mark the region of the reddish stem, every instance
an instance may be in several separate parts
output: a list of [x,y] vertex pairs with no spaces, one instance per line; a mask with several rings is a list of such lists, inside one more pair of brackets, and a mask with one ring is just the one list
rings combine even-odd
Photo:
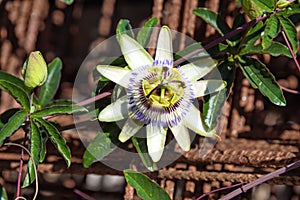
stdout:
[[194,51],[186,55],[181,58],[177,59],[174,63],[175,67],[176,66],[190,58],[206,50],[211,48],[228,39],[239,33],[248,28],[267,18],[268,16],[264,15],[266,16],[260,16],[257,18],[239,27],[238,27],[232,31],[206,45],[201,48]]
[[272,179],[282,174],[297,168],[300,167],[300,160],[299,160],[295,162],[277,170],[251,182],[237,189],[221,198],[219,199],[222,200],[229,200],[233,198],[242,193],[244,193],[248,190],[271,179]]
[[295,63],[298,68],[299,72],[300,70],[300,66],[297,60],[293,50],[291,46],[290,42],[289,42],[285,32],[283,31],[281,31],[281,32],[286,43],[288,47],[293,59]]
[[96,200],[96,199],[90,196],[85,193],[84,193],[81,191],[77,189],[75,189],[72,191],[81,197],[86,200]]
[[96,96],[85,100],[76,104],[76,105],[83,106],[93,103],[96,101],[104,98],[111,95],[113,93],[109,92],[105,92],[101,93],[97,95]]
[[209,195],[216,192],[228,189],[234,188],[245,184],[247,182],[242,182],[244,183],[240,183],[233,185],[225,187],[224,187],[217,189],[214,190],[204,194],[197,198],[197,200],[200,200]]

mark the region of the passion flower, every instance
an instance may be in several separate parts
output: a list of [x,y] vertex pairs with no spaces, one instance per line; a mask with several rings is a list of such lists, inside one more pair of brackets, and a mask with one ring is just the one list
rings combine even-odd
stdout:
[[207,131],[202,121],[200,112],[193,103],[197,97],[203,96],[223,89],[227,84],[221,80],[199,80],[212,70],[216,66],[216,62],[212,62],[212,58],[207,58],[186,64],[180,67],[173,67],[173,53],[171,32],[167,26],[163,26],[160,31],[158,38],[156,53],[154,61],[150,55],[136,40],[125,34],[119,34],[118,40],[123,54],[128,66],[124,68],[107,65],[98,65],[97,70],[104,76],[119,85],[125,88],[127,94],[109,105],[100,112],[98,119],[101,121],[109,122],[127,119],[119,136],[119,141],[124,142],[134,135],[144,126],[146,126],[148,152],[154,162],[158,162],[162,155],[165,143],[168,128],[171,130],[180,147],[185,151],[190,150],[190,144],[189,129],[200,135],[209,137],[216,136],[215,130]]

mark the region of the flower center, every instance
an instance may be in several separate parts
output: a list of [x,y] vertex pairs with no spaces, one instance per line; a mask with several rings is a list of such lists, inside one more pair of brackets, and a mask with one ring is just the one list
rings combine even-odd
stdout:
[[131,73],[127,94],[129,102],[130,117],[138,120],[147,124],[151,123],[154,125],[161,125],[165,127],[169,127],[176,126],[188,112],[191,105],[194,99],[194,95],[191,82],[180,72],[180,69],[174,68],[155,66],[145,66]]
[[148,72],[156,76],[150,76],[148,79],[142,80],[142,87],[145,97],[151,102],[149,102],[152,106],[160,108],[161,107],[169,107],[179,101],[178,100],[182,98],[184,94],[185,83],[182,79],[178,69],[174,68],[160,67],[149,67]]

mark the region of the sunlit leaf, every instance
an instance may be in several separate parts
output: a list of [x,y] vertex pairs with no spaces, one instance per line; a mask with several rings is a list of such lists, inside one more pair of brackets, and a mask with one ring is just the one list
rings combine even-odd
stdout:
[[230,90],[231,87],[235,78],[235,73],[236,69],[235,64],[233,61],[229,61],[227,60],[223,62],[215,69],[214,69],[206,79],[220,79],[219,75],[226,83],[227,83],[226,88],[216,93],[210,95],[206,95],[204,98],[203,115],[204,121],[207,126],[209,130],[211,130],[215,128],[217,124],[217,118],[220,116],[221,110],[229,94]]
[[157,25],[158,21],[158,19],[156,18],[150,18],[152,19],[148,20],[140,30],[137,35],[137,41],[144,47],[146,47],[150,39],[151,33],[152,35],[153,28]]
[[37,111],[32,114],[32,117],[38,118],[46,116],[54,115],[65,114],[71,114],[77,112],[82,112],[87,111],[84,107],[75,105],[55,105],[50,107],[49,107],[42,109],[44,110]]
[[148,155],[147,143],[146,138],[144,138],[132,137],[132,141],[140,157],[141,158],[144,165],[148,170],[153,171],[157,170],[157,167],[155,162],[153,162],[149,154]]
[[50,123],[40,118],[35,118],[45,129],[46,130],[48,135],[49,135],[49,138],[53,144],[61,154],[64,158],[66,162],[68,167],[70,166],[71,162],[71,153],[69,148],[66,143],[66,141],[61,135],[57,128]]
[[152,200],[156,199],[165,200],[170,200],[170,199],[169,195],[165,192],[165,190],[161,188],[158,184],[152,181],[146,176],[145,175],[135,171],[131,170],[124,170],[124,174],[127,182],[133,187],[134,187],[139,197],[140,197],[145,200]]
[[0,72],[0,80],[6,81],[12,83],[16,85],[25,91],[28,96],[30,94],[30,90],[25,86],[24,81],[17,77],[5,72],[1,71]]
[[272,42],[272,43],[268,48],[264,49],[263,48],[261,44],[259,44],[255,46],[251,45],[247,45],[246,47],[241,50],[240,55],[253,54],[251,55],[258,54],[269,54],[273,56],[284,56],[291,57],[291,54],[287,46],[284,45],[280,43],[276,42]]
[[1,146],[3,142],[6,138],[11,136],[15,131],[19,129],[22,124],[23,124],[26,119],[28,114],[26,111],[22,110],[16,112],[13,116],[9,118],[8,122],[4,125],[0,131],[0,146]]
[[100,160],[113,151],[117,146],[114,145],[109,137],[109,133],[98,133],[97,135],[91,142],[88,146],[83,156],[83,165],[86,169],[87,168],[93,163]]
[[48,66],[48,76],[46,82],[41,86],[38,101],[41,106],[44,107],[54,96],[55,95],[59,85],[61,76],[62,63],[60,59],[59,58],[55,58]]
[[273,40],[278,34],[280,30],[280,25],[279,21],[275,15],[271,15],[271,17],[266,20],[266,25],[264,31],[262,33],[262,46],[264,49],[268,48],[271,44]]
[[286,8],[277,13],[277,15],[289,16],[291,15],[300,14],[300,5],[293,5],[293,6]]
[[[35,164],[36,168],[37,167],[39,163],[39,159],[41,147],[41,143],[40,132],[38,127],[32,118],[30,121],[30,142],[29,140],[30,146],[30,152]],[[35,179],[36,178],[35,175],[34,165],[33,164],[32,159],[29,159],[28,164],[28,171],[26,175],[25,179],[23,183],[23,187],[26,187],[30,185]]]
[[258,88],[262,94],[269,98],[270,101],[275,104],[279,106],[285,106],[286,102],[281,89],[277,83],[274,77],[268,69],[267,69],[265,65],[256,59],[247,57],[243,57],[242,60],[240,57],[240,68],[242,69],[243,73],[250,83],[254,88]]
[[30,111],[30,103],[28,94],[20,87],[14,84],[4,80],[0,80],[0,89],[6,90],[8,93],[22,105],[26,111]]
[[286,17],[282,16],[279,16],[279,20],[283,30],[285,33],[290,43],[295,54],[296,54],[298,47],[297,31],[295,26],[291,20]]

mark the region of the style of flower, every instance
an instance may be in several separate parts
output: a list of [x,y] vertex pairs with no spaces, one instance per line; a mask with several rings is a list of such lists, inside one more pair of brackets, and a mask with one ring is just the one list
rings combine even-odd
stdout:
[[197,97],[203,96],[223,89],[227,84],[221,80],[199,80],[212,70],[217,65],[211,58],[203,59],[178,67],[173,67],[172,37],[168,26],[163,26],[159,33],[157,44],[155,59],[135,40],[126,34],[122,34],[118,35],[118,40],[120,47],[128,66],[124,68],[115,66],[105,65],[98,65],[97,70],[105,77],[126,89],[127,94],[121,97],[109,105],[99,113],[98,120],[107,122],[118,121],[123,119],[127,119],[119,135],[119,141],[124,142],[134,135],[145,125],[147,134],[147,143],[148,153],[154,162],[158,162],[162,155],[165,143],[168,128],[170,129],[179,145],[184,151],[188,151],[190,147],[189,129],[200,135],[209,137],[216,136],[215,130],[207,131],[203,123],[200,112],[193,103]]

